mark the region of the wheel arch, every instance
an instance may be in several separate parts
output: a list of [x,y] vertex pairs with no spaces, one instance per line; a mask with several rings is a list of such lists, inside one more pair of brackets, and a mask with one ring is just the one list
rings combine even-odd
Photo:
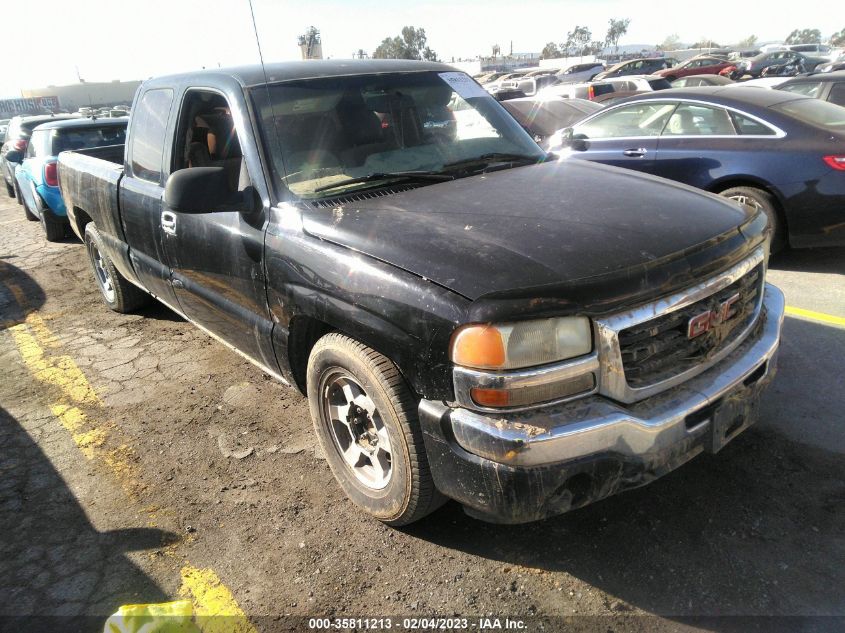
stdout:
[[778,189],[762,179],[752,176],[731,176],[716,181],[707,188],[709,192],[720,194],[724,191],[737,187],[747,187],[760,189],[771,195],[775,203],[775,209],[784,231],[784,235],[789,239],[789,224],[784,202],[783,198]]

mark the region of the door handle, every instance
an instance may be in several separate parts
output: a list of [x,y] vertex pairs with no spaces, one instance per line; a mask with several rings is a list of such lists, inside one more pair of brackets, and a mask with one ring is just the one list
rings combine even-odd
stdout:
[[176,217],[175,213],[168,211],[163,211],[161,214],[161,227],[164,232],[171,235],[176,235]]
[[624,156],[633,157],[641,157],[647,154],[647,148],[630,148],[632,149],[627,149],[622,152]]

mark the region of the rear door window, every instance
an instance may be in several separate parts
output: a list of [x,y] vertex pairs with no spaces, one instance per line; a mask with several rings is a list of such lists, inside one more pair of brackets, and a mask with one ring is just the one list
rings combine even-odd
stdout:
[[781,86],[779,89],[788,92],[817,98],[822,85],[821,82],[803,82],[799,83],[791,84]]
[[731,112],[731,117],[739,135],[759,135],[772,136],[777,134],[773,129],[754,119],[735,112]]
[[153,89],[147,91],[142,97],[132,114],[133,119],[130,151],[132,172],[135,177],[152,182],[160,183],[161,178],[166,128],[174,92],[170,89]]
[[789,101],[771,106],[772,109],[785,113],[803,122],[818,128],[840,132],[845,131],[845,108],[828,102],[815,99],[808,99],[800,98],[795,100]]
[[845,82],[838,82],[832,85],[828,98],[828,101],[841,106],[845,106]]

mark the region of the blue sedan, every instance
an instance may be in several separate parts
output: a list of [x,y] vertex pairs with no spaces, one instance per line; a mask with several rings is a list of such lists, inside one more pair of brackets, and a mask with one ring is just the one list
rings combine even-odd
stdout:
[[566,157],[584,159],[652,174],[697,187],[764,210],[770,219],[773,251],[788,246],[800,247],[845,245],[845,108],[819,100],[775,90],[730,86],[668,90],[636,96],[584,119],[573,126],[554,133],[548,145]]
[[15,171],[15,177],[27,219],[41,221],[48,241],[60,241],[65,235],[68,224],[67,212],[58,186],[57,167],[57,155],[63,151],[124,144],[127,119],[71,119],[46,123],[34,128],[27,149]]

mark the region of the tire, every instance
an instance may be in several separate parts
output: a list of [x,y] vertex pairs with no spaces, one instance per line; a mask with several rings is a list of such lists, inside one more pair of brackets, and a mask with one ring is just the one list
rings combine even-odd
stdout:
[[66,236],[67,226],[65,223],[55,220],[50,217],[50,211],[47,209],[41,209],[41,222],[47,241],[52,242],[61,242]]
[[[23,207],[25,216],[27,220],[32,221],[38,221],[39,217],[32,212],[26,202],[22,200],[22,196],[18,195],[18,199]],[[19,188],[18,190],[16,186],[16,193],[20,194],[19,193]]]
[[430,472],[417,415],[417,399],[394,364],[386,357],[353,339],[338,333],[330,333],[318,340],[311,352],[307,367],[307,392],[312,419],[321,445],[334,476],[351,501],[379,520],[391,526],[407,525],[422,518],[439,507],[446,500],[435,487]]
[[14,197],[19,205],[23,205],[23,198],[21,194],[20,189],[16,181],[13,183],[14,189]]
[[9,198],[14,198],[15,196],[15,188],[7,182],[5,182],[6,191]]
[[783,250],[788,244],[785,228],[779,216],[774,197],[769,192],[753,187],[733,187],[720,192],[720,195],[751,206],[763,210],[768,218],[770,230],[772,234],[770,252],[775,253]]
[[84,239],[95,280],[106,304],[111,309],[120,313],[130,312],[150,302],[150,296],[123,278],[102,248],[102,239],[97,229],[93,223],[89,223],[85,228]]

